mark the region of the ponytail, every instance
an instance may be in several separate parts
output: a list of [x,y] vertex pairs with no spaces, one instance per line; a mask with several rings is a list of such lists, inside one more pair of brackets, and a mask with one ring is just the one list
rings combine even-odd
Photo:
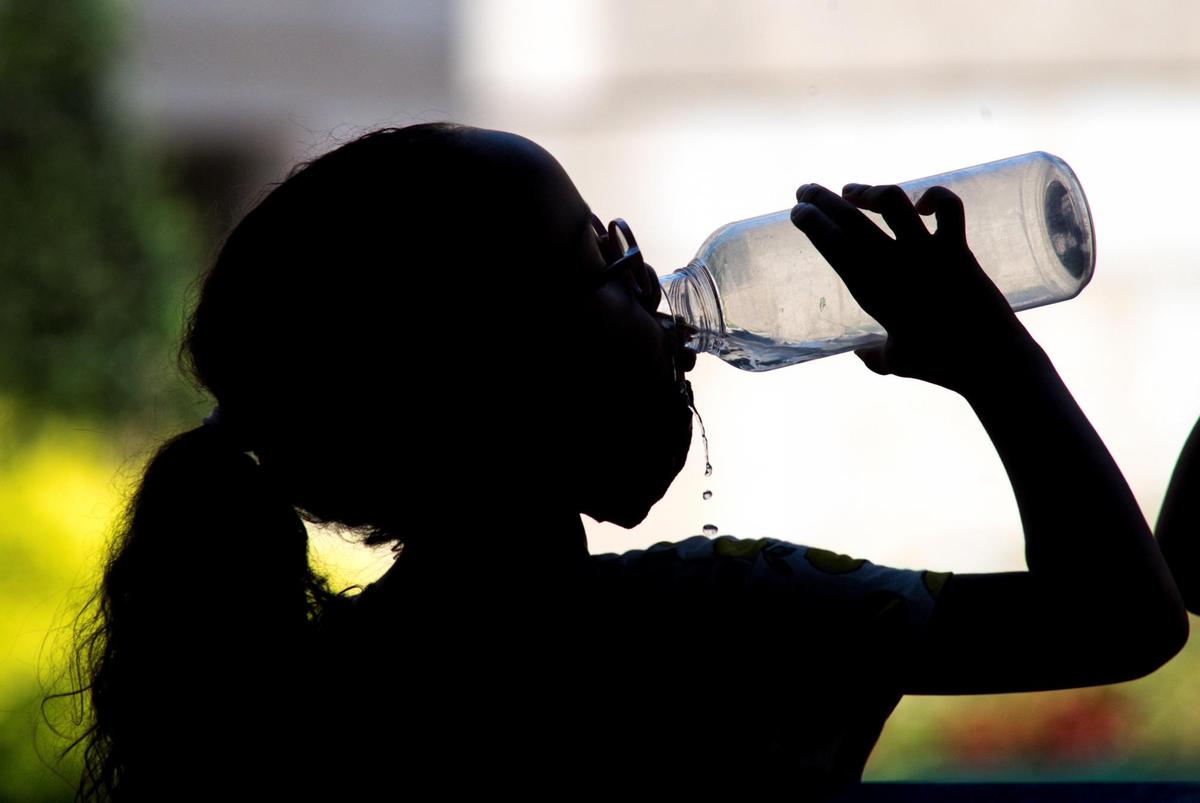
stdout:
[[[195,428],[163,444],[150,463],[114,539],[100,588],[77,621],[76,695],[90,706],[82,744],[85,764],[81,799],[229,797],[221,782],[241,775],[269,779],[271,798],[288,797],[278,784],[303,773],[272,771],[295,765],[300,740],[341,716],[328,674],[316,685],[317,698],[303,697],[305,672],[342,671],[336,646],[314,647],[316,617],[341,602],[309,568],[304,521],[336,523],[370,543],[400,542],[401,518],[391,466],[396,445],[409,442],[408,432],[392,423],[395,301],[416,295],[426,271],[402,269],[443,260],[443,235],[458,224],[461,187],[474,186],[480,162],[454,125],[426,124],[368,134],[308,163],[268,193],[230,232],[206,276],[181,342],[181,368],[234,415],[233,420]],[[396,258],[394,233],[399,220],[427,246]],[[297,392],[298,382],[317,381],[327,392]],[[459,254],[463,265],[482,263],[470,249]],[[248,797],[245,779],[238,778],[238,797]],[[473,278],[508,275],[480,269]],[[249,440],[261,462],[243,450]]]
[[310,629],[321,607],[332,598],[322,580],[309,568],[305,525],[254,458],[234,447],[220,426],[200,426],[165,443],[152,458],[112,544],[100,587],[78,622],[77,691],[90,697],[90,725],[77,744],[84,744],[84,771],[78,797],[89,800],[197,797],[229,789],[220,781],[240,776],[261,777],[295,745]]

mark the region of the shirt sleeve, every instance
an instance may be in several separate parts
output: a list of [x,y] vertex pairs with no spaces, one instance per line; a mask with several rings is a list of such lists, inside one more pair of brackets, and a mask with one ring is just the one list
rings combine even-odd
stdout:
[[592,556],[594,576],[627,592],[714,596],[732,603],[747,616],[768,617],[779,615],[793,623],[810,623],[818,619],[835,627],[889,632],[890,637],[913,641],[926,634],[937,597],[949,575],[944,573],[891,568],[825,550],[768,538],[752,540],[723,536],[714,539],[698,535],[676,543],[662,542],[643,550]]

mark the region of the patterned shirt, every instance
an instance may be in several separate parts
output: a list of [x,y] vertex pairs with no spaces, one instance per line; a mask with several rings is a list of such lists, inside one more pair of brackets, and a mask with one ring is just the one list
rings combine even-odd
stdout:
[[680,606],[695,605],[704,615],[695,628],[676,620],[681,637],[665,635],[667,628],[652,629],[648,640],[664,642],[659,648],[683,650],[684,661],[652,660],[679,673],[664,679],[666,687],[692,694],[692,703],[708,713],[694,720],[683,712],[683,727],[674,730],[697,748],[711,747],[744,761],[767,759],[807,790],[824,790],[857,780],[885,721],[900,698],[900,675],[907,655],[920,648],[947,574],[888,568],[819,549],[771,539],[696,536],[677,543],[662,542],[644,550],[591,557],[592,578],[600,594],[635,599],[681,614]]
[[[887,568],[822,550],[776,540],[695,537],[620,554],[592,555],[546,579],[535,571],[513,580],[485,571],[459,583],[443,578],[432,584],[391,571],[325,622],[332,685],[341,697],[331,704],[333,717],[355,709],[368,715],[336,721],[356,731],[356,752],[368,745],[404,759],[396,777],[415,772],[440,773],[477,791],[477,784],[549,786],[566,797],[585,780],[593,791],[642,787],[796,791],[807,797],[857,781],[883,724],[900,697],[900,681],[908,655],[921,647],[945,575]],[[489,566],[486,553],[464,553],[461,566]],[[469,774],[445,767],[473,766]]]

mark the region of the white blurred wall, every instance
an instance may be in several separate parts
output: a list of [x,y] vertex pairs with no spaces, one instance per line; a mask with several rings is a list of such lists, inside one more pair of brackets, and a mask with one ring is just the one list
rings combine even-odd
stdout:
[[[137,6],[137,48],[121,82],[126,101],[169,140],[249,139],[270,144],[261,172],[269,176],[366,126],[445,118],[518,131],[556,153],[598,214],[629,219],[651,263],[662,271],[684,263],[708,233],[723,222],[787,207],[799,182],[898,181],[1040,148],[1059,154],[1076,169],[1091,202],[1098,240],[1097,277],[1078,299],[1024,315],[1121,463],[1148,517],[1155,515],[1177,450],[1200,409],[1200,271],[1192,235],[1192,188],[1200,184],[1200,169],[1192,152],[1200,130],[1200,4],[1178,1],[877,2],[505,0],[340,3],[143,0]],[[785,537],[896,564],[965,571],[1020,567],[1020,523],[1000,464],[964,402],[939,389],[870,374],[849,355],[764,374],[746,374],[705,356],[692,379],[710,437],[715,475],[706,482],[699,442],[677,484],[644,524],[632,532],[589,524],[593,551],[621,550],[696,533],[710,521],[726,534]]]

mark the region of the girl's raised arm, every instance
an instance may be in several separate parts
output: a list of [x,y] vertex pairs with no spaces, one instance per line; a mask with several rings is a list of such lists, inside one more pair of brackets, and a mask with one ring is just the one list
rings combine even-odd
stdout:
[[[1075,687],[1128,680],[1149,673],[1173,656],[1186,640],[1188,624],[1182,602],[1158,548],[1121,473],[1041,348],[1022,326],[967,247],[962,202],[945,188],[933,187],[914,206],[900,188],[847,185],[841,198],[823,187],[807,185],[799,190],[792,218],[838,271],[856,299],[889,332],[886,344],[859,354],[870,369],[929,381],[960,393],[975,411],[1000,455],[1013,487],[1025,535],[1028,572],[951,576],[939,596],[927,641],[914,650],[905,673],[904,692],[930,694],[983,693]],[[880,213],[896,236],[891,238],[861,213],[860,208]],[[919,215],[936,214],[937,230],[931,235]]]

